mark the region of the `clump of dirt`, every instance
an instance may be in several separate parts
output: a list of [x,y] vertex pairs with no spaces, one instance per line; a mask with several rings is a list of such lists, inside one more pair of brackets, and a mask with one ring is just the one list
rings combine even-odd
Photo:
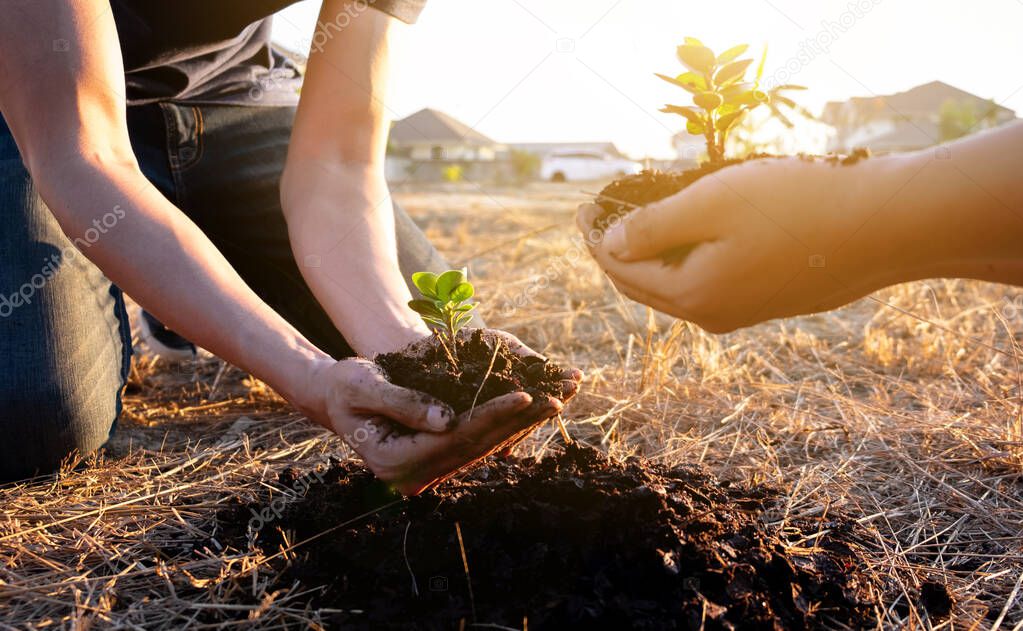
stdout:
[[[875,597],[885,592],[883,579],[872,572],[863,531],[855,523],[834,515],[812,520],[786,520],[779,490],[723,482],[695,466],[656,466],[636,458],[619,463],[590,448],[569,446],[538,462],[530,458],[492,461],[421,496],[399,500],[365,471],[353,465],[337,463],[300,499],[285,507],[279,520],[248,537],[268,555],[292,544],[291,562],[268,591],[300,584],[309,605],[339,628],[453,629],[474,623],[512,628],[547,629],[599,628],[618,629],[803,629],[831,625],[860,628],[875,627]],[[219,539],[244,548],[246,521],[259,505],[221,514]]]
[[948,586],[944,583],[933,581],[926,581],[921,586],[919,600],[921,607],[930,615],[938,619],[948,618],[955,606],[955,600],[953,595]]
[[[755,153],[743,158],[728,159],[714,162],[704,162],[695,168],[679,172],[668,172],[657,170],[647,170],[615,180],[602,189],[595,202],[604,210],[594,221],[594,228],[605,230],[612,222],[637,209],[680,192],[698,180],[727,167],[754,160],[783,158],[788,157],[762,153]],[[831,154],[822,156],[800,153],[794,157],[806,161],[823,161],[834,166],[851,166],[870,156],[868,149],[858,148],[848,155]],[[686,246],[663,253],[661,257],[664,262],[670,264],[679,264],[693,248]]]
[[451,350],[458,365],[453,365],[446,348],[436,337],[412,345],[400,352],[378,355],[375,360],[390,381],[399,386],[426,393],[448,404],[459,414],[499,396],[523,390],[535,398],[562,397],[562,369],[554,363],[539,357],[517,355],[504,339],[483,329],[474,329],[457,337],[455,347]]

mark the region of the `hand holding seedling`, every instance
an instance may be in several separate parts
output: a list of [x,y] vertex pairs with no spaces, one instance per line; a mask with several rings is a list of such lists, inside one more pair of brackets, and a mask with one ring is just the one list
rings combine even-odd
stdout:
[[[461,414],[456,414],[448,405],[426,393],[398,386],[390,381],[377,363],[361,359],[342,361],[329,368],[328,380],[333,383],[327,406],[331,425],[362,458],[375,475],[391,484],[403,494],[416,494],[438,483],[455,471],[523,439],[538,424],[558,414],[576,392],[581,375],[578,370],[565,370],[556,378],[557,396],[512,392],[486,400],[481,399]],[[435,336],[425,339],[394,355],[415,357],[431,344],[439,344],[446,350],[442,357],[456,370],[462,369],[456,357],[461,343],[463,348],[469,332],[463,328],[469,322],[474,305],[466,302],[474,296],[474,288],[467,282],[464,271],[452,270],[439,275],[423,272],[414,275],[413,280],[423,297],[408,303],[435,331]],[[485,334],[495,340],[500,340],[513,355],[541,364],[547,361],[513,336],[505,332],[486,330]]]
[[[759,160],[729,167],[701,179],[678,194],[634,211],[590,248],[592,255],[623,293],[658,310],[693,322],[712,332],[725,332],[770,319],[833,309],[891,284],[927,278],[962,277],[1023,285],[1023,224],[1005,208],[1023,208],[1023,189],[1014,184],[1018,167],[1023,169],[1023,124],[1016,124],[958,141],[949,146],[949,159],[936,160],[934,149],[867,160],[847,167],[796,158]],[[662,251],[685,245],[694,248],[679,266],[664,265],[658,256]],[[579,208],[578,225],[587,235],[601,207],[589,203]]]

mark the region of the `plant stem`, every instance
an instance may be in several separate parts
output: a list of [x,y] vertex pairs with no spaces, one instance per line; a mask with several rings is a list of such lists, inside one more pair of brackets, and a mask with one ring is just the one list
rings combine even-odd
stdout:
[[458,363],[456,357],[453,352],[454,346],[454,338],[448,338],[451,342],[450,347],[445,340],[448,336],[444,333],[438,330],[436,331],[438,340],[439,340],[453,368],[458,370]]

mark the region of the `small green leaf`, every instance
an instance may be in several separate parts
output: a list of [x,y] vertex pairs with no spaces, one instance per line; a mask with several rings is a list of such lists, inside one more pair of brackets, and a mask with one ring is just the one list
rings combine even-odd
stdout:
[[703,135],[706,131],[706,126],[702,123],[696,123],[692,121],[687,121],[686,128],[687,132],[693,135]]
[[438,278],[437,275],[430,272],[417,272],[412,275],[412,282],[420,292],[427,297],[434,297]]
[[431,324],[442,329],[447,329],[447,323],[440,319],[429,316],[422,316],[422,318],[427,324]]
[[729,49],[718,55],[716,62],[718,66],[723,65],[733,61],[749,49],[747,44],[740,44]]
[[752,58],[729,63],[719,68],[714,75],[714,82],[719,86],[723,86],[741,79],[752,62]]
[[785,127],[790,129],[794,127],[794,123],[786,116],[778,108],[775,104],[771,102],[766,102],[773,116],[783,123]]
[[459,312],[467,312],[473,310],[477,305],[474,303],[470,304],[460,305],[453,310]]
[[677,48],[677,55],[680,61],[692,71],[703,73],[705,75],[709,75],[713,69],[715,62],[715,57],[712,51],[705,46],[689,44],[685,44]]
[[667,113],[677,114],[683,116],[691,122],[699,124],[703,124],[704,116],[699,111],[693,108],[673,105],[667,105],[660,111]]
[[768,50],[768,46],[765,44],[761,58],[757,68],[756,74],[754,79],[757,84],[761,81],[765,67]]
[[422,315],[441,317],[442,314],[433,301],[421,299],[408,301],[408,306],[418,313]]
[[755,89],[755,84],[747,82],[741,83],[734,83],[723,88],[719,92],[723,97],[726,104],[742,104],[744,95]]
[[462,282],[450,291],[450,301],[457,303],[463,302],[473,297],[474,293],[474,289],[473,285],[467,282]]
[[726,132],[743,118],[747,110],[736,110],[719,118],[716,123],[716,129],[719,131]]
[[449,270],[440,275],[437,280],[436,287],[436,292],[437,298],[445,302],[449,300],[453,289],[462,283],[466,281],[466,276],[464,271],[460,270]]
[[778,86],[773,89],[774,92],[789,90],[807,90],[808,88],[804,86],[795,84],[783,84]]
[[684,43],[687,44],[697,46],[704,46],[701,40],[694,37],[684,37]]
[[693,99],[694,104],[709,112],[714,110],[720,106],[723,102],[722,96],[714,92],[704,92],[694,96]]
[[655,75],[665,81],[682,88],[690,92],[695,93],[706,90],[706,81],[702,75],[694,72],[686,72],[675,77],[671,77],[663,74],[655,73]]

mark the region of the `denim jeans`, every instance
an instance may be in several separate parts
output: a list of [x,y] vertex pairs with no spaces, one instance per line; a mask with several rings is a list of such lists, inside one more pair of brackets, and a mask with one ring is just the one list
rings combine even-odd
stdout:
[[[0,480],[5,481],[53,471],[70,452],[89,453],[102,446],[111,436],[121,409],[121,393],[131,364],[131,335],[122,293],[69,242],[34,188],[6,124],[0,118],[0,437]],[[133,148],[144,175],[203,231],[259,296],[321,349],[340,359],[354,353],[311,293],[294,261],[280,204],[279,189],[295,108],[162,103],[128,108],[128,124]],[[407,215],[395,207],[400,266],[407,278],[412,271],[444,269],[446,264]],[[168,270],[150,270],[154,276]]]

